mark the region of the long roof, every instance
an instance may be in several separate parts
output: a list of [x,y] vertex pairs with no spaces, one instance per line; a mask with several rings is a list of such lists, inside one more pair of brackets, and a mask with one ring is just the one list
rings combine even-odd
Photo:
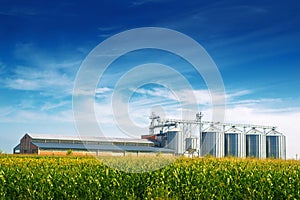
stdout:
[[136,151],[143,152],[157,152],[174,153],[174,151],[170,149],[165,148],[153,147],[141,146],[137,146],[109,145],[98,145],[82,144],[78,144],[58,143],[45,143],[33,142],[34,145],[41,149],[67,149],[82,150],[86,150],[113,151],[131,151],[138,152]]
[[32,139],[51,140],[61,140],[80,141],[93,141],[100,142],[104,141],[105,142],[117,142],[136,143],[140,143],[153,144],[153,142],[146,139],[132,138],[119,138],[109,137],[91,136],[69,136],[61,135],[43,134],[39,134],[27,133]]

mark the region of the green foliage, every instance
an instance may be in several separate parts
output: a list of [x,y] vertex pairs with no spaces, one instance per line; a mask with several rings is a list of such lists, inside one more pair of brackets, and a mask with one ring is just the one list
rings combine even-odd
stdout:
[[73,154],[73,152],[70,148],[66,153],[67,156],[68,154],[68,156]]
[[[109,167],[93,157],[78,157],[70,156],[66,157],[18,156],[1,155],[0,158],[0,199],[300,199],[300,163],[296,161],[266,160],[226,158],[222,159],[210,158],[180,158],[171,164],[155,171],[140,173],[128,173]],[[129,157],[126,164],[123,157],[123,168],[129,168],[133,166],[137,166],[136,162],[138,162],[136,157]],[[105,162],[116,162],[117,159],[106,159]],[[156,155],[155,157],[146,159],[157,159]],[[146,164],[145,160],[142,162]]]

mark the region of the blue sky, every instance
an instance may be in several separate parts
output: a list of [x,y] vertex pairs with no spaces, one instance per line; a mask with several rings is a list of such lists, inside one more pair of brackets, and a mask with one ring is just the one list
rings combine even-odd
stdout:
[[[72,109],[72,93],[77,72],[90,51],[103,41],[120,32],[139,27],[163,27],[178,31],[194,39],[204,47],[216,64],[223,79],[227,99],[226,122],[243,122],[279,126],[279,131],[287,135],[287,157],[295,157],[296,153],[300,154],[300,148],[297,142],[300,138],[299,130],[300,104],[299,80],[300,70],[300,17],[299,13],[300,5],[297,1],[186,1],[152,0],[130,1],[50,1],[46,2],[34,1],[11,1],[1,0],[0,5],[0,110],[0,149],[9,153],[25,132],[76,135]],[[109,106],[114,84],[133,66],[151,62],[161,63],[172,67],[188,78],[194,89],[199,107],[206,113],[206,120],[210,118],[211,101],[205,83],[185,61],[166,52],[149,50],[137,51],[121,57],[110,66],[98,86],[95,105],[97,115],[107,129],[113,121]],[[152,108],[164,107],[166,117],[177,117],[180,106],[171,91],[160,86],[148,84],[135,91],[130,103],[131,117],[135,124],[146,126],[149,122],[147,118]]]

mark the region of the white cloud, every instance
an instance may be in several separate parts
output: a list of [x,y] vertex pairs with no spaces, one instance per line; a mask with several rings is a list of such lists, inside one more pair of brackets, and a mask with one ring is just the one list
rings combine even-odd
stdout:
[[109,92],[113,91],[112,90],[111,88],[106,87],[102,87],[100,88],[96,88],[95,93],[98,94],[103,94]]
[[34,123],[39,122],[37,123],[48,122],[73,122],[73,114],[71,109],[65,109],[61,111],[57,111],[54,113],[37,110],[21,109],[9,106],[8,107],[4,107],[0,108],[0,113],[1,111],[0,117],[0,121],[3,123],[12,123],[16,124],[21,123]]
[[51,70],[35,68],[29,67],[19,66],[13,70],[14,75],[10,77],[3,80],[2,81],[5,87],[10,88],[8,89],[25,90],[35,91],[37,90],[50,91],[63,93],[67,92],[70,96],[72,90],[73,84],[73,80],[65,74],[63,74],[56,70]]
[[[101,100],[97,101],[96,105],[97,115],[101,118],[101,122],[108,123],[115,123],[110,119],[113,119],[115,113],[112,113],[112,107],[116,108],[120,108],[123,112],[128,112],[131,121],[135,124],[140,126],[144,126],[149,123],[148,117],[153,109],[163,115],[167,117],[176,118],[187,117],[190,119],[194,119],[196,111],[197,113],[199,104],[203,110],[208,110],[212,108],[211,100],[211,96],[208,90],[185,90],[171,91],[166,88],[160,87],[154,87],[150,88],[140,88],[136,90],[129,89],[132,94],[131,98],[128,103],[123,100],[119,99],[112,104],[111,105],[111,100],[112,96],[108,95],[102,95]],[[101,87],[100,91],[109,91],[111,93],[114,91],[110,89],[102,88]],[[221,96],[215,95],[215,98],[224,98]],[[127,117],[124,113],[123,115],[118,117]],[[233,96],[237,96],[237,94],[232,94]],[[180,95],[180,98],[177,96]],[[127,119],[123,119],[126,121]]]
[[7,79],[5,83],[6,87],[11,88],[9,89],[26,90],[37,90],[41,89],[41,87],[38,83],[37,81],[28,80],[21,78],[18,78],[14,79]]
[[51,102],[47,102],[41,107],[41,111],[47,111],[62,107],[64,107],[69,105],[72,103],[69,101],[60,101],[57,103]]
[[249,90],[237,90],[239,91],[231,92],[227,93],[226,96],[227,94],[227,99],[232,99],[238,97],[239,97],[253,93],[253,91]]
[[235,100],[229,101],[227,105],[246,105],[250,107],[253,106],[259,106],[268,104],[269,105],[275,105],[273,104],[282,102],[282,99],[278,98],[277,99],[275,98],[263,98],[259,99],[249,99],[239,100]]
[[86,89],[81,88],[83,89],[76,88],[76,90],[73,90],[72,95],[75,96],[93,96],[97,97],[97,100],[105,101],[108,97],[109,99],[113,91],[113,89],[106,87],[100,87],[93,90],[88,88]]

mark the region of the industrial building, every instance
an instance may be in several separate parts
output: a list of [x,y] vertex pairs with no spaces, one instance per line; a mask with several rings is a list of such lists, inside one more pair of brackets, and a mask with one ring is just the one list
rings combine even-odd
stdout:
[[286,159],[286,145],[285,136],[276,130],[276,127],[268,126],[245,124],[238,124],[214,122],[202,121],[202,113],[197,114],[195,120],[162,119],[153,113],[150,118],[149,134],[141,136],[141,139],[123,138],[85,137],[78,137],[32,134],[26,134],[21,138],[20,143],[14,149],[14,153],[49,155],[66,154],[67,150],[72,150],[74,154],[83,155],[122,155],[135,154],[137,155],[159,153],[171,155],[182,155],[203,157],[208,155],[216,157],[238,157],[243,158],[247,157],[264,158],[275,158]]
[[63,136],[61,135],[37,134],[32,134],[26,133],[21,139],[19,144],[13,149],[14,154],[27,154],[50,155],[66,155],[67,152],[71,150],[73,155],[116,155],[120,156],[129,155],[139,155],[161,153],[173,155],[174,151],[170,149],[164,148],[155,147],[154,142],[146,139],[116,138],[96,137]]
[[214,122],[202,121],[202,114],[198,113],[195,120],[162,119],[153,113],[150,117],[151,121],[149,129],[149,135],[142,136],[142,138],[148,138],[157,143],[161,147],[173,149],[176,155],[190,155],[203,157],[209,155],[216,157],[226,157],[230,156],[243,158],[247,157],[264,158],[275,158],[286,159],[286,144],[285,137],[282,133],[278,132],[274,126],[268,126],[245,124],[238,124]]

